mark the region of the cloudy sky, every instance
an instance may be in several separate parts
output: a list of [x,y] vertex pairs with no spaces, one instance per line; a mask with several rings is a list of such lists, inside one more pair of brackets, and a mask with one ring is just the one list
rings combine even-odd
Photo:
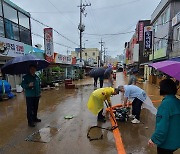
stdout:
[[[109,55],[115,56],[123,52],[124,42],[129,41],[133,33],[122,34],[118,35],[108,35],[110,34],[114,34],[130,32],[135,30],[135,26],[138,20],[146,19],[150,19],[152,13],[155,9],[160,1],[161,0],[83,0],[83,4],[91,3],[91,6],[86,7],[87,16],[83,18],[83,22],[86,27],[85,31],[83,35],[83,46],[90,48],[101,48],[99,43],[102,37],[104,45],[107,49]],[[78,46],[79,42],[79,34],[78,30],[79,18],[79,7],[80,0],[28,0],[24,1],[20,0],[10,0],[25,10],[31,13],[32,17],[53,28],[65,37],[65,38],[54,32],[54,42],[67,46],[67,47],[55,44],[55,51],[63,54],[67,54],[67,50],[71,51]],[[43,35],[43,30],[44,26],[32,20],[32,27],[33,39],[33,44],[43,44],[43,38],[39,37]],[[38,34],[39,36],[35,36]]]

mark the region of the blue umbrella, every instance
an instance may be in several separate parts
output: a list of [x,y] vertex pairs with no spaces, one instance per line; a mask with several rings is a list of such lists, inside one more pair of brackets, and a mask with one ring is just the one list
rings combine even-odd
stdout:
[[97,77],[104,76],[105,69],[101,67],[100,68],[96,68],[92,69],[89,73],[90,77]]
[[29,66],[31,65],[35,65],[37,67],[37,71],[41,70],[49,66],[50,63],[47,61],[43,59],[38,58],[34,55],[30,55],[30,54],[28,55],[20,56],[12,59],[5,64],[1,69],[2,72],[6,74],[16,75],[19,74],[25,74],[29,73]]
[[105,71],[104,74],[105,78],[109,78],[112,71],[112,67],[108,67]]

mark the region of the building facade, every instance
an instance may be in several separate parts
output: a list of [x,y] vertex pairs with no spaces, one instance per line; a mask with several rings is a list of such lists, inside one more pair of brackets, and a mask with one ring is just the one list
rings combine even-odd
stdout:
[[[8,0],[0,0],[0,67],[2,67],[5,63],[7,61],[14,57],[21,56],[25,54],[25,53],[29,53],[33,51],[32,45],[31,30],[30,18],[30,14],[10,1]],[[6,76],[6,78],[13,88],[17,87],[15,86],[21,83],[21,76],[9,76],[10,75]]]
[[172,47],[173,49],[173,33],[172,20],[176,14],[180,11],[180,1],[178,0],[161,0],[161,1],[153,13],[151,17],[151,23],[153,26],[154,30],[153,53],[150,57],[149,60],[158,61],[165,60],[163,59],[168,59],[171,52],[173,52]]
[[[98,62],[99,52],[100,52],[98,48],[85,48],[87,49],[83,49],[82,54],[82,60],[88,64],[88,65],[93,66],[97,66]],[[76,50],[71,52],[72,59],[74,56],[75,58],[76,56],[77,62],[79,58],[80,60],[80,55],[79,48],[77,49]]]
[[150,20],[139,20],[136,27],[136,31],[133,35],[130,41],[125,43],[126,59],[126,65],[131,65],[138,66],[148,62],[149,60],[149,56],[146,52],[144,46],[144,29],[145,27],[150,25]]
[[180,57],[180,12],[173,18],[172,22],[173,30],[173,44],[172,51],[169,56],[171,58]]

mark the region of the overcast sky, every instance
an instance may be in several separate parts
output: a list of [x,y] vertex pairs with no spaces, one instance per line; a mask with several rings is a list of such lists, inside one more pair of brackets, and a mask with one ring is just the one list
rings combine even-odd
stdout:
[[[109,55],[115,56],[123,52],[125,42],[130,40],[133,33],[120,35],[102,35],[105,34],[114,34],[118,33],[134,31],[136,24],[139,20],[146,19],[150,19],[151,15],[157,6],[160,0],[87,0],[83,0],[84,3],[91,3],[91,6],[86,7],[87,16],[82,18],[86,28],[83,36],[83,40],[87,48],[101,48],[99,43],[102,38],[105,43],[105,47],[106,47]],[[71,51],[78,46],[79,42],[79,34],[78,30],[79,18],[79,10],[78,6],[81,0],[28,0],[24,1],[20,0],[10,0],[25,10],[31,13],[31,16],[36,19],[55,29],[66,37],[74,42],[73,43],[65,39],[56,33],[54,33],[54,41],[70,47],[69,49],[65,47],[55,44],[55,52],[66,54],[67,50]],[[44,26],[36,22],[32,21],[32,33],[37,34],[43,36],[43,30]],[[43,44],[43,38],[39,37],[33,35],[33,44]],[[98,34],[96,35],[87,35],[89,34]]]

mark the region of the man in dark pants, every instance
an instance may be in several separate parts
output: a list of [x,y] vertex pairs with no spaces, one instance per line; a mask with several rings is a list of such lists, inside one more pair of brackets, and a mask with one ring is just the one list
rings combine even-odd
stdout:
[[99,78],[100,84],[100,88],[103,88],[104,78],[104,76],[100,76]]
[[98,77],[94,77],[94,88],[97,88],[97,85]]
[[36,66],[35,65],[31,65],[29,68],[29,74],[25,75],[23,78],[22,84],[21,85],[25,91],[26,100],[27,110],[27,115],[28,125],[31,127],[35,127],[35,122],[42,122],[40,121],[42,120],[37,118],[37,114],[39,102],[40,95],[41,93],[40,78],[35,74],[36,70]]
[[121,93],[122,91],[124,94],[124,105],[126,105],[129,98],[130,99],[134,99],[132,103],[132,117],[135,119],[131,121],[134,125],[135,124],[140,123],[140,119],[141,107],[144,101],[146,100],[147,96],[144,90],[134,85],[125,85],[123,86],[119,86],[118,89],[119,89]]

